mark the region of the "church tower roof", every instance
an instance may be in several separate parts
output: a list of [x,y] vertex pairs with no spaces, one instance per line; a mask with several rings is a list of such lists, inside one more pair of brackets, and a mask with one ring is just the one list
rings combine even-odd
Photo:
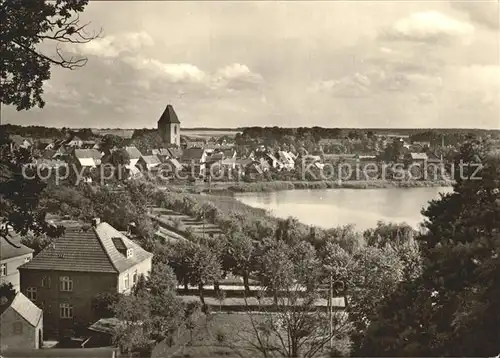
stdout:
[[180,123],[180,122],[176,114],[172,105],[168,104],[166,108],[160,118],[158,122],[159,123]]

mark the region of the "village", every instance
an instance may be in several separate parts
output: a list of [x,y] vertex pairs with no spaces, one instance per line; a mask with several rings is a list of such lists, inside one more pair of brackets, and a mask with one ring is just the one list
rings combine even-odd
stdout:
[[[370,131],[349,132],[344,135],[337,133],[334,138],[320,138],[283,136],[273,139],[272,133],[266,138],[251,138],[247,133],[206,137],[191,136],[190,131],[181,131],[181,123],[173,107],[168,104],[157,123],[157,130],[137,130],[139,135],[126,138],[108,134],[103,136],[93,135],[83,141],[76,130],[67,132],[64,138],[31,138],[11,134],[12,148],[24,148],[30,151],[34,159],[28,166],[35,168],[40,172],[48,172],[48,176],[73,170],[81,173],[83,181],[90,182],[98,178],[106,164],[117,166],[121,163],[125,170],[120,172],[122,179],[135,179],[147,176],[160,178],[170,184],[180,184],[202,182],[248,182],[276,180],[335,180],[340,178],[344,180],[377,179],[398,179],[391,176],[381,178],[380,168],[383,163],[388,166],[401,165],[403,169],[411,168],[413,179],[424,180],[423,172],[438,169],[440,177],[434,176],[431,180],[445,179],[443,165],[456,151],[456,143],[444,144],[444,136],[436,138],[426,133],[417,133],[413,136],[388,132],[375,134]],[[355,177],[353,172],[336,174],[325,171],[341,164],[352,167],[373,164],[377,166],[375,177]],[[307,176],[307,172],[319,174],[311,176]],[[402,175],[400,179],[408,179],[408,175]]]
[[[149,131],[145,136],[159,136],[163,144],[141,151],[135,146],[126,144],[126,140],[113,138],[120,145],[110,144],[110,135],[99,140],[84,140],[73,134],[62,140],[34,140],[13,134],[7,149],[10,153],[27,152],[35,159],[24,166],[40,174],[44,170],[67,168],[75,164],[83,179],[79,182],[71,182],[71,176],[65,176],[67,182],[55,183],[54,194],[72,186],[105,190],[118,197],[125,194],[123,186],[145,185],[140,195],[150,198],[143,212],[137,214],[132,222],[120,217],[118,229],[96,217],[82,221],[86,209],[82,208],[79,215],[65,213],[62,208],[69,206],[58,201],[56,212],[48,214],[44,220],[55,228],[63,228],[61,236],[34,249],[25,245],[27,239],[8,226],[3,226],[1,264],[2,284],[11,284],[15,295],[2,306],[2,344],[4,348],[19,346],[35,348],[74,349],[71,354],[85,348],[85,354],[109,356],[116,353],[116,332],[124,323],[109,312],[110,298],[102,293],[131,295],[143,277],[151,275],[155,260],[173,266],[177,277],[176,296],[185,305],[198,305],[200,312],[218,311],[218,319],[225,314],[225,319],[239,317],[234,323],[239,325],[243,312],[268,312],[278,309],[272,297],[265,298],[258,296],[266,290],[253,270],[241,271],[238,265],[227,269],[206,267],[212,273],[185,274],[181,269],[190,255],[187,247],[198,240],[205,245],[218,245],[232,240],[232,223],[218,217],[220,209],[192,198],[190,205],[186,195],[203,192],[210,194],[211,182],[234,180],[231,176],[238,172],[237,180],[254,183],[279,178],[294,181],[293,175],[304,162],[320,170],[330,161],[338,163],[381,162],[394,163],[399,160],[422,169],[429,163],[443,164],[443,144],[418,141],[409,142],[409,136],[386,133],[378,139],[372,134],[370,140],[361,138],[323,139],[307,151],[305,142],[298,150],[286,143],[270,145],[258,143],[242,145],[240,134],[233,138],[225,136],[204,141],[191,141],[183,136],[180,121],[172,106],[168,105],[158,121],[158,131]],[[345,312],[348,297],[332,285],[332,281],[321,279],[318,297],[308,306],[304,303],[283,303],[282,309],[313,309],[341,323],[338,312]],[[180,350],[178,345],[169,346],[163,339],[148,347],[150,356],[168,356]],[[106,163],[125,167],[124,177],[108,176],[109,182],[103,182],[98,173]],[[179,176],[170,175],[159,180],[143,173],[155,173],[166,164],[187,175]],[[186,345],[192,344],[192,330],[186,329],[183,333],[177,332],[178,340]],[[348,153],[332,153],[347,143],[352,147],[357,143],[361,150]],[[227,171],[230,175],[214,176],[213,166]],[[325,348],[335,335],[330,327],[329,338],[320,345]],[[198,260],[191,269],[203,269],[206,262]],[[153,225],[147,235],[139,228],[145,225]],[[191,187],[199,181],[202,189],[194,192]],[[165,253],[165,247],[174,247],[174,253]],[[55,179],[49,175],[44,181]],[[306,181],[318,181],[309,177]]]

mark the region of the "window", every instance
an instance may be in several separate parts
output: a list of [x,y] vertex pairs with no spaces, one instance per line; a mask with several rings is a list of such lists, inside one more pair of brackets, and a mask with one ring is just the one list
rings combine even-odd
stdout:
[[1,264],[1,269],[0,267],[1,272],[1,276],[6,276],[7,274],[7,265],[5,264]]
[[128,250],[127,248],[127,258],[129,258],[133,256],[133,251],[130,247]]
[[68,319],[69,318],[73,318],[73,307],[71,304],[67,303],[61,303],[60,306],[60,318]]
[[23,332],[23,327],[22,322],[14,322],[13,325],[13,334],[16,335],[21,335]]
[[73,289],[73,283],[72,279],[68,276],[61,276],[60,279],[60,290],[63,291],[72,291]]
[[174,125],[174,135],[177,135],[177,127],[178,126]]
[[37,298],[37,291],[36,287],[28,287],[26,291],[27,298],[31,300],[31,301],[35,301]]
[[51,286],[51,280],[50,276],[45,276],[43,277],[42,278],[42,287],[50,288]]
[[133,278],[132,282],[133,280],[133,284],[134,286],[137,282],[137,272],[136,270],[133,274]]
[[124,283],[125,289],[128,289],[129,287],[129,276],[127,273],[124,278]]

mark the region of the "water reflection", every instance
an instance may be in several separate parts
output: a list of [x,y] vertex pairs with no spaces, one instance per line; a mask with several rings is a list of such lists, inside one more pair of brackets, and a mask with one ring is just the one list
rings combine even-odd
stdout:
[[416,228],[423,219],[420,213],[422,208],[427,205],[430,200],[439,198],[439,193],[446,193],[452,191],[452,188],[446,188],[372,189],[364,189],[360,190],[352,189],[297,190],[263,193],[244,193],[235,195],[237,199],[251,206],[262,208],[268,210],[277,217],[284,217],[293,216],[307,224],[328,228],[335,227],[339,225],[354,224],[358,229],[363,230],[375,226],[378,220],[393,222],[405,222]]

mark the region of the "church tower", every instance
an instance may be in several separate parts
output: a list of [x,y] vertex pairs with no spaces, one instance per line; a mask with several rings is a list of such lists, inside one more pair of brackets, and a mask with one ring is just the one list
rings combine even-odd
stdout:
[[174,144],[180,147],[180,122],[172,106],[169,103],[158,121],[158,132],[164,143],[169,144]]

